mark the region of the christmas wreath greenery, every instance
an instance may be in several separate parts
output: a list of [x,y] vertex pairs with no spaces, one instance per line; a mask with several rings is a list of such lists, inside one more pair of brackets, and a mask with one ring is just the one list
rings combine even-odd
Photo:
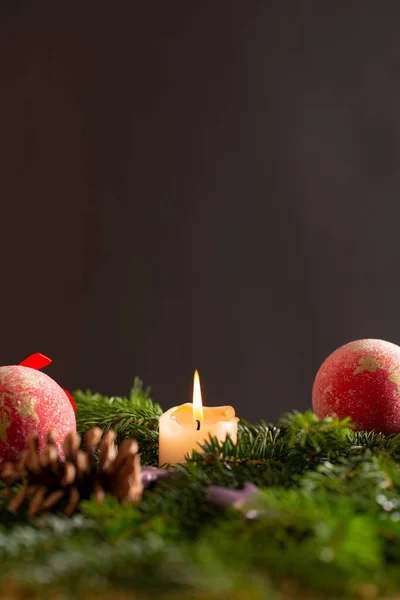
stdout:
[[[365,600],[394,598],[400,587],[400,435],[385,435],[353,431],[348,420],[318,420],[312,412],[285,415],[276,425],[263,422],[253,425],[240,421],[237,446],[229,440],[222,444],[212,438],[184,464],[176,467],[169,478],[145,489],[139,503],[120,503],[115,496],[106,494],[101,505],[94,495],[81,502],[72,518],[58,512],[31,517],[25,503],[15,513],[7,509],[10,499],[4,494],[0,501],[0,587],[3,598],[90,598],[183,599],[281,600],[295,598],[350,598]],[[73,394],[77,407],[77,429],[82,436],[95,426],[115,432],[117,442],[132,438],[138,440],[142,465],[155,466],[158,462],[158,419],[162,412],[137,380],[128,398],[119,398],[79,391]],[[19,483],[12,488],[11,498],[19,492]]]

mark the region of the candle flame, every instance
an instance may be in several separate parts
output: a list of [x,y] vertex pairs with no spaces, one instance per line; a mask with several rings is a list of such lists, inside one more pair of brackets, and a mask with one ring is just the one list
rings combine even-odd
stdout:
[[196,369],[194,376],[193,393],[193,419],[201,423],[203,420],[203,409],[201,391],[199,374]]

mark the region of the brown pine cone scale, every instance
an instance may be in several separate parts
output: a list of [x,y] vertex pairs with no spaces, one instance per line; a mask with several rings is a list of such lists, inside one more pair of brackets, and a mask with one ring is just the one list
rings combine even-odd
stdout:
[[[21,487],[8,504],[9,511],[16,512],[25,501],[29,501],[28,515],[33,516],[49,510],[61,510],[67,515],[72,515],[76,510],[81,499],[89,499],[93,493],[99,503],[103,502],[106,492],[114,495],[121,502],[140,503],[143,491],[143,486],[138,445],[136,439],[124,440],[117,450],[114,430],[109,430],[103,435],[101,428],[93,427],[85,435],[86,451],[80,448],[81,438],[75,431],[67,435],[63,444],[65,460],[61,460],[56,449],[54,433],[50,432],[47,437],[47,445],[40,454],[38,438],[34,433],[29,440],[29,450],[22,453],[18,463],[5,463],[1,472],[1,479],[9,486],[21,483]],[[6,496],[10,494],[10,487],[6,487],[1,492]],[[99,462],[93,459],[98,448]]]

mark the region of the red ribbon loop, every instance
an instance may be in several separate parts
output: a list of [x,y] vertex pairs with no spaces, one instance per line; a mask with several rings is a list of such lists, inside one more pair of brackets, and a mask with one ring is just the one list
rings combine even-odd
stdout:
[[74,401],[72,396],[68,390],[64,389],[64,391],[66,394],[72,406],[74,411],[76,412],[76,405]]
[[23,366],[38,370],[39,370],[49,365],[52,361],[52,360],[40,353],[34,353],[18,364],[21,366]]
[[[37,370],[39,370],[51,364],[52,360],[44,355],[40,353],[34,353],[19,363],[19,366],[23,366],[31,368]],[[71,404],[74,411],[76,412],[76,405],[73,399],[71,394],[67,390],[63,388],[63,390],[66,394]]]

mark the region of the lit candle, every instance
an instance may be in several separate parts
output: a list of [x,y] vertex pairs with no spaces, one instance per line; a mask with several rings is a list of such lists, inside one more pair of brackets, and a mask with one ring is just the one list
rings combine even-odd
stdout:
[[235,409],[230,406],[208,407],[202,405],[202,401],[199,374],[196,370],[194,378],[193,393],[193,403],[188,403],[172,408],[160,416],[159,424],[159,465],[170,463],[181,463],[185,461],[185,457],[195,449],[201,451],[200,445],[211,436],[215,437],[220,441],[225,441],[228,434],[235,444],[237,440],[237,424],[239,420],[235,415]]

